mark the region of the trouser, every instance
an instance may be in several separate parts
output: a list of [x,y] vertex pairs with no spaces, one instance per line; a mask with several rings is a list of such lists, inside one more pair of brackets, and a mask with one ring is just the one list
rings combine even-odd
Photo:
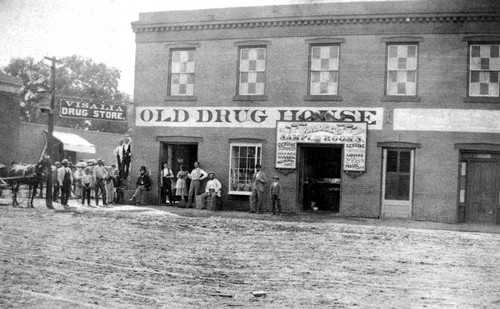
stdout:
[[116,160],[117,160],[117,164],[119,172],[119,177],[123,177],[123,163],[119,155],[118,157],[117,155]]
[[114,201],[114,187],[113,182],[112,180],[105,182],[106,196],[107,196],[106,203],[113,203]]
[[63,185],[61,188],[61,203],[63,206],[67,206],[69,198],[70,198],[71,194],[71,183],[63,183]]
[[214,201],[217,197],[217,193],[216,192],[212,190],[212,192],[206,192],[202,194],[201,195],[202,204],[201,208],[204,209],[206,208],[206,201],[208,197],[211,197]]
[[116,192],[115,201],[116,204],[121,203],[124,199],[124,191],[121,187],[117,187],[115,188]]
[[138,202],[142,205],[146,204],[145,203],[144,201],[147,190],[147,188],[143,185],[139,185],[136,189],[133,195]]
[[166,203],[167,196],[171,205],[174,201],[174,198],[172,192],[171,180],[168,178],[163,178],[162,195],[162,201]]
[[58,183],[55,183],[53,186],[53,196],[52,194],[53,201],[57,201],[59,199],[59,195],[60,187]]
[[252,212],[255,212],[260,213],[262,209],[262,199],[264,192],[261,191],[257,189],[253,189],[249,199],[250,199],[250,207]]
[[191,207],[193,200],[193,195],[196,197],[194,197],[195,199],[198,194],[199,196],[199,193],[201,185],[201,181],[199,180],[191,180],[188,196],[188,207]]
[[89,187],[85,187],[84,185],[82,195],[82,204],[85,204],[85,199],[87,199],[87,204],[90,205],[91,188],[89,185]]
[[123,162],[123,176],[126,178],[128,178],[130,165],[131,161],[130,157],[124,157]]
[[280,197],[276,195],[272,195],[271,200],[272,198],[272,213],[275,214],[276,214],[276,211],[275,206],[277,206],[277,209],[278,213],[281,213],[281,206]]
[[107,203],[107,198],[105,186],[105,181],[102,179],[98,179],[96,180],[95,191],[95,197],[96,205],[100,204],[99,203],[99,191],[101,192],[102,196],[103,204],[106,205]]

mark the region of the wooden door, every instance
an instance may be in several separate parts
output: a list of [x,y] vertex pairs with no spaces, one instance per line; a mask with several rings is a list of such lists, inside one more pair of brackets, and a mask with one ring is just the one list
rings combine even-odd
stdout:
[[486,223],[495,224],[497,219],[497,209],[499,194],[499,179],[499,162],[491,162],[471,161],[468,166],[467,179],[467,190],[466,194],[467,198],[466,215],[467,222],[474,223]]

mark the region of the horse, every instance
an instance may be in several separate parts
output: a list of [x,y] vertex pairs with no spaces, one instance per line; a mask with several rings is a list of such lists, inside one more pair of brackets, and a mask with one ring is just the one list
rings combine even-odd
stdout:
[[47,172],[50,171],[51,161],[48,157],[43,157],[35,164],[29,164],[13,163],[8,169],[6,181],[11,188],[13,196],[12,205],[15,207],[20,205],[17,200],[17,196],[19,189],[19,185],[26,184],[32,188],[28,203],[28,207],[34,208],[33,201],[36,195],[38,186],[42,186],[43,182],[46,180]]

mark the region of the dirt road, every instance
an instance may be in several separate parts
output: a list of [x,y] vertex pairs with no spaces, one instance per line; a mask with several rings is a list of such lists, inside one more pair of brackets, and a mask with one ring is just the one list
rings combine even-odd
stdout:
[[[195,210],[179,214],[151,208],[125,207],[105,210],[80,207],[71,211],[48,211],[42,207],[23,209],[1,206],[0,211],[0,308],[198,308],[260,307],[266,308],[500,308],[500,234],[450,231],[361,224],[347,220],[323,220],[303,222],[297,217],[281,217],[213,213]],[[266,296],[256,297],[254,291],[264,291]]]

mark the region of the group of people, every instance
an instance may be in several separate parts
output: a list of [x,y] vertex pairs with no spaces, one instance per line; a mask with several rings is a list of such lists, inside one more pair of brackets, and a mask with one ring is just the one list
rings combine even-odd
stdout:
[[[205,190],[201,195],[204,201],[208,196],[221,197],[222,184],[215,178],[215,173],[208,173],[201,169],[199,161],[194,161],[194,169],[189,173],[184,165],[180,165],[180,170],[176,175],[169,167],[167,162],[163,163],[163,166],[160,172],[160,185],[162,189],[161,199],[162,203],[174,205],[176,201],[179,201],[180,207],[194,208],[195,201],[197,195],[200,195],[201,189],[201,183],[204,179],[208,178]],[[187,180],[190,180],[189,189],[187,186]],[[174,184],[174,179],[176,180]]]
[[55,168],[53,171],[53,200],[58,201],[60,192],[61,205],[68,206],[68,202],[73,190],[77,197],[81,197],[83,206],[86,201],[88,206],[91,206],[91,192],[94,191],[95,205],[99,206],[99,197],[102,196],[102,202],[103,206],[107,206],[111,204],[123,202],[123,181],[115,164],[105,167],[103,159],[95,160],[81,161],[70,168],[70,163],[66,158],[59,162],[55,162]]

